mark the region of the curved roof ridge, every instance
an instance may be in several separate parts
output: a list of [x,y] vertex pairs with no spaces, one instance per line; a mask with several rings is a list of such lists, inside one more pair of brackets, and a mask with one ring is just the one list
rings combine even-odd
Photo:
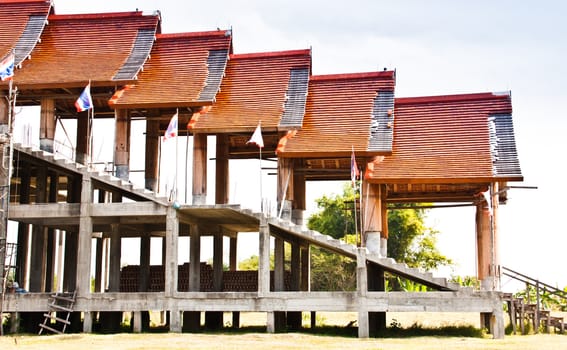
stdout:
[[311,55],[311,49],[299,49],[295,50],[274,51],[266,52],[247,53],[239,54],[232,54],[229,59],[238,59],[259,58],[263,58],[289,56]]
[[354,79],[376,78],[380,78],[393,79],[395,78],[395,73],[394,69],[389,71],[364,72],[358,73],[342,73],[334,74],[316,75],[312,75],[310,79],[312,81],[337,80]]
[[491,99],[507,99],[511,97],[511,91],[507,91],[505,92],[491,92],[471,93],[461,94],[439,95],[426,96],[412,97],[396,97],[396,104],[408,104],[431,103],[466,101],[482,100]]

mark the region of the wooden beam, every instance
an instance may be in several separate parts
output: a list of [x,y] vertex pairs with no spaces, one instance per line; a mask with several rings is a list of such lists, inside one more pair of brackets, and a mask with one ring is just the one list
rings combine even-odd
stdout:
[[124,180],[128,180],[129,174],[130,148],[130,126],[129,111],[125,109],[117,109],[115,112],[115,145],[114,156],[115,176]]
[[229,143],[227,134],[217,134],[216,138],[217,142],[216,147],[216,163],[215,194],[215,204],[229,204]]
[[55,100],[47,98],[41,98],[40,123],[40,149],[48,152],[53,153],[53,149],[55,133]]

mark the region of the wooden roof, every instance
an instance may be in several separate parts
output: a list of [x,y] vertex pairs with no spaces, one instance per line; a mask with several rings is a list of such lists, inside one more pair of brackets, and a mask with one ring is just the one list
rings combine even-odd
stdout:
[[155,35],[159,29],[160,15],[144,15],[140,12],[122,12],[118,13],[84,14],[80,15],[50,15],[48,19],[49,23],[45,28],[41,36],[41,41],[36,47],[30,60],[24,62],[21,70],[15,75],[14,80],[20,89],[30,89],[74,87],[83,87],[90,79],[94,85],[114,85],[118,82],[133,80],[147,58]]
[[[274,131],[289,128],[281,125],[285,110],[286,98],[294,69],[310,71],[311,63],[311,50],[294,50],[290,51],[231,55],[226,70],[226,75],[222,82],[220,92],[216,95],[216,100],[208,113],[200,115],[192,121],[192,130],[199,133],[252,132],[261,120],[263,131]],[[299,113],[303,114],[303,109],[295,108]]]
[[[357,155],[366,156],[382,154],[389,154],[391,150],[391,128],[387,126],[388,111],[393,108],[395,80],[395,74],[392,70],[378,72],[312,76],[310,80],[304,121],[302,126],[293,137],[278,149],[278,156],[283,157],[301,158],[312,157],[350,157],[353,147]],[[372,142],[373,138],[388,140],[380,146],[376,146],[381,142]]]
[[[478,93],[474,94],[407,98],[396,98],[394,116],[394,138],[392,155],[376,160],[369,165],[365,177],[369,182],[378,183],[474,183],[496,181],[523,181],[515,149],[515,144],[511,122],[512,107],[510,94]],[[496,126],[499,120],[504,120],[507,124],[506,130]]]
[[14,50],[16,51],[15,63],[18,65],[28,56],[38,41],[45,24],[47,17],[51,11],[51,1],[47,0],[0,0],[0,59],[4,58]]
[[212,103],[218,91],[231,49],[231,31],[223,30],[216,31],[173,34],[159,34],[151,53],[151,57],[145,65],[136,84],[130,86],[117,92],[109,102],[110,106],[116,108],[149,108],[195,106],[200,106]]

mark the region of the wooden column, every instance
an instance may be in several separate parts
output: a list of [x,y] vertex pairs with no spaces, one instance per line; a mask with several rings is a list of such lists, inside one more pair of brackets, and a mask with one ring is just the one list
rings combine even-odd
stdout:
[[48,152],[53,153],[54,140],[56,123],[55,122],[55,99],[42,97],[41,100],[40,123],[40,132],[39,136],[40,142],[40,149]]
[[216,138],[217,142],[216,147],[216,166],[215,173],[216,171],[215,188],[215,204],[229,204],[229,142],[227,134],[217,134]]
[[491,239],[490,224],[490,212],[484,201],[476,205],[476,222],[477,244],[477,277],[485,289],[488,282],[483,282],[489,278],[489,273],[491,262],[491,252],[490,243]]
[[381,241],[380,245],[381,249],[381,254],[383,257],[387,257],[387,244],[389,235],[388,220],[387,198],[388,194],[386,185],[380,185],[380,196],[381,216],[382,220]]
[[159,120],[148,119],[146,122],[145,165],[145,188],[152,191],[157,192],[158,179],[159,173],[159,142],[161,136],[159,132]]
[[8,95],[7,95],[1,94],[3,95],[0,95],[0,130],[2,132],[7,132],[8,130],[8,122],[9,108]]
[[[294,181],[293,172],[293,160],[288,158],[278,158],[277,188],[278,216],[281,212],[284,218],[286,214],[281,211],[281,206],[284,205],[285,201],[289,201],[293,203],[293,193],[294,195],[293,186],[294,188],[293,179]],[[283,208],[291,210],[291,207],[287,208]]]
[[129,176],[130,145],[130,120],[128,110],[124,109],[115,109],[115,151],[114,155],[115,171],[115,176],[124,180],[128,180]]
[[77,117],[77,128],[75,157],[77,163],[87,164],[89,157],[88,143],[89,135],[89,121],[88,112],[86,111],[78,114]]
[[[298,225],[304,225],[304,215],[306,208],[306,186],[305,173],[294,171],[293,174],[293,192],[292,215],[292,222]],[[297,168],[303,167],[303,160],[297,158],[294,162],[294,166]]]
[[193,153],[193,183],[192,190],[193,196],[192,205],[201,205],[206,204],[207,186],[207,134],[194,134]]
[[367,247],[369,254],[380,254],[381,241],[382,235],[382,219],[381,196],[381,192],[380,185],[366,184],[363,189],[367,191],[364,195],[364,198],[367,202],[363,205],[364,209],[365,218],[362,233],[363,231],[363,241],[362,239],[363,246]]

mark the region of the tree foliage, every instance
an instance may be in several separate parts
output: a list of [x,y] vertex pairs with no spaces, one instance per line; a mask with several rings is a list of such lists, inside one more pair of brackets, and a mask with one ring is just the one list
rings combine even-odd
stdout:
[[[389,230],[388,245],[388,256],[399,262],[404,262],[411,267],[420,267],[426,269],[433,269],[445,265],[450,265],[452,261],[440,253],[436,247],[436,236],[438,232],[426,226],[424,222],[426,215],[426,209],[408,209],[388,210],[388,226]],[[335,238],[342,238],[349,233],[354,233],[354,216],[352,202],[356,195],[349,183],[343,187],[343,194],[332,197],[324,196],[316,200],[318,207],[320,211],[309,218],[308,223],[309,228],[329,235]],[[337,262],[329,261],[331,265]]]

